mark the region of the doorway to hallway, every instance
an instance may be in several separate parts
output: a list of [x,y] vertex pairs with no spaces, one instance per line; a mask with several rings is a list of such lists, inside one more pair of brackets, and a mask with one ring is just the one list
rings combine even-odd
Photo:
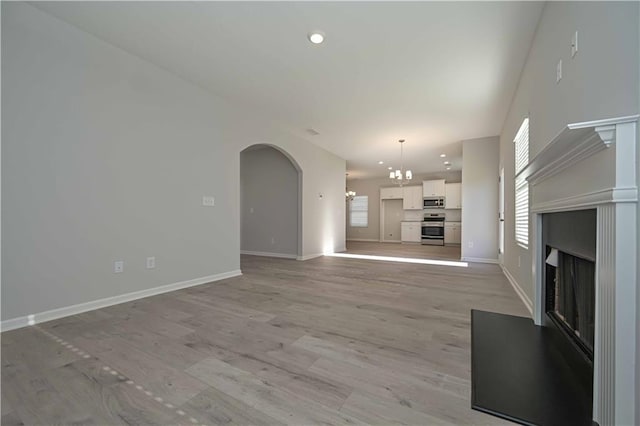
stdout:
[[381,233],[381,241],[386,242],[401,242],[401,223],[403,219],[403,201],[400,199],[390,199],[388,200],[382,200],[381,216],[381,222],[382,226]]

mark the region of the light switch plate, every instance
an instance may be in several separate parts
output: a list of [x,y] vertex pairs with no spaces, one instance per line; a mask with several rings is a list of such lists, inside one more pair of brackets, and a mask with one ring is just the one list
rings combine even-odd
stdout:
[[146,262],[146,267],[147,269],[151,269],[155,268],[155,257],[147,257]]
[[557,62],[556,75],[556,83],[560,83],[559,82],[562,78],[562,60],[559,60],[558,64]]
[[203,196],[202,199],[202,205],[210,207],[215,206],[215,198],[212,196]]
[[122,273],[124,268],[124,262],[122,261],[115,261],[114,264],[114,273]]
[[571,57],[574,58],[578,50],[578,31],[575,31],[571,41]]

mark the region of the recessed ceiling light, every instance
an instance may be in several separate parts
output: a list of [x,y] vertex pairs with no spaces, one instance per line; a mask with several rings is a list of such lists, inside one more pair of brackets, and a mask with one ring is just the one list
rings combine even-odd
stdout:
[[308,34],[308,38],[311,43],[316,44],[321,44],[324,40],[325,35],[321,32],[316,31]]
[[449,166],[451,163],[448,161],[444,161],[444,163],[443,164],[447,166]]
[[379,161],[379,162],[377,163],[381,165],[385,163],[383,161]]
[[442,158],[445,158],[446,156],[446,154],[442,153],[444,154],[440,154],[441,159]]
[[450,167],[446,167],[446,170],[450,170],[452,168]]
[[392,167],[388,167],[388,170],[392,170],[393,168]]

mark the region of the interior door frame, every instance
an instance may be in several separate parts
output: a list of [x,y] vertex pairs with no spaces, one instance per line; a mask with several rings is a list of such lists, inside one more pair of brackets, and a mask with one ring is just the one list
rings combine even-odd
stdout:
[[498,260],[501,265],[504,263],[504,259],[505,223],[505,216],[504,212],[505,204],[505,192],[504,171],[504,167],[500,167],[500,173],[498,179],[498,191],[499,195],[498,216]]
[[380,220],[379,227],[380,228],[379,233],[379,242],[384,243],[395,243],[402,242],[401,237],[397,240],[387,240],[384,238],[385,234],[385,230],[384,226],[385,222],[385,216],[384,201],[398,201],[402,202],[404,200],[402,199],[391,198],[385,199],[380,198],[380,212],[379,216]]

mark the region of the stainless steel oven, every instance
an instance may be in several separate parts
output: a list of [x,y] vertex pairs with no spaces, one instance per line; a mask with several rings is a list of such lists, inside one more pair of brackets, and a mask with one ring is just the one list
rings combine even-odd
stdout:
[[444,245],[444,233],[445,213],[431,213],[424,215],[424,220],[421,224],[421,243],[425,245]]

